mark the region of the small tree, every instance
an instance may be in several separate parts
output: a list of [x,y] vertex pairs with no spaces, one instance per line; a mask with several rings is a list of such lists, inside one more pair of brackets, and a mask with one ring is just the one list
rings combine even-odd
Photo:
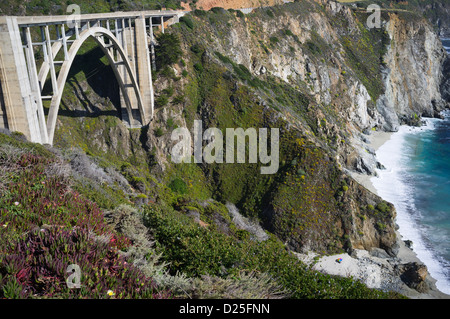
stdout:
[[175,34],[167,33],[161,33],[157,38],[158,44],[155,48],[157,69],[161,69],[165,66],[170,65],[174,63],[179,61],[182,55],[182,52],[179,38]]

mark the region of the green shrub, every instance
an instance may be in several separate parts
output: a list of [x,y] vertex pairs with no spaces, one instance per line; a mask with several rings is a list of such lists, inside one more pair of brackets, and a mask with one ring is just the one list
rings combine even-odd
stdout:
[[183,194],[187,193],[188,189],[186,184],[183,180],[179,178],[174,178],[176,179],[172,180],[168,186],[172,191],[179,194]]
[[252,76],[249,70],[243,65],[242,64],[236,65],[233,64],[233,69],[239,77],[240,78],[243,80],[247,80],[248,81],[252,79]]
[[181,58],[182,54],[181,46],[180,41],[177,35],[171,33],[162,33],[157,36],[158,46],[155,47],[156,63],[158,69],[172,64],[176,62]]
[[272,10],[269,8],[265,11],[266,13],[270,18],[274,18],[274,14]]
[[271,38],[270,36],[270,41],[272,45],[276,44],[280,41],[279,40],[276,36],[272,36]]
[[171,86],[165,89],[163,89],[163,93],[168,97],[171,97],[172,96],[174,92],[174,88]]
[[193,12],[194,15],[199,17],[203,17],[207,15],[207,12],[203,10],[197,9],[196,8]]
[[377,222],[376,225],[379,230],[385,230],[387,226],[383,223],[379,222]]
[[175,104],[180,104],[184,102],[185,101],[185,97],[182,93],[181,95],[178,95],[173,98],[172,103]]
[[194,66],[195,70],[201,73],[202,71],[203,73],[203,65],[200,63],[195,63]]
[[317,55],[321,54],[321,50],[315,43],[311,41],[307,41],[306,43],[307,47],[310,51],[312,54]]
[[192,29],[194,28],[194,24],[193,20],[189,17],[185,15],[186,16],[182,16],[179,20],[181,22],[185,24],[188,28]]
[[175,125],[174,122],[173,118],[169,118],[167,121],[167,123],[166,123],[169,128],[173,129]]
[[199,276],[206,275],[223,277],[228,276],[236,276],[243,270],[270,274],[293,298],[379,298],[398,297],[398,295],[367,288],[363,283],[352,279],[327,275],[311,270],[294,256],[289,253],[281,241],[272,236],[267,240],[260,242],[252,240],[239,231],[239,237],[229,236],[217,231],[213,228],[205,228],[200,226],[192,219],[176,211],[163,209],[156,206],[147,206],[144,211],[144,218],[146,226],[150,228],[156,240],[160,244],[164,259],[171,264],[171,270],[174,274],[180,271],[190,276]]
[[164,133],[164,132],[162,128],[160,127],[159,127],[155,129],[154,132],[154,133],[156,137],[160,137],[165,134]]
[[192,52],[193,52],[198,55],[202,54],[205,50],[205,49],[201,44],[197,43],[195,44],[190,48]]
[[223,13],[224,11],[225,10],[221,7],[214,7],[209,10],[213,12],[216,14]]
[[[173,69],[169,66],[166,66],[160,71],[160,75],[166,77],[166,78],[175,79],[175,73]],[[155,76],[154,78],[156,78]]]
[[390,208],[386,202],[384,201],[381,202],[376,205],[376,209],[381,212],[381,213],[386,214],[390,212]]
[[294,35],[291,30],[287,29],[285,29],[284,32],[285,35],[290,36],[294,36]]
[[160,96],[155,99],[155,102],[158,107],[162,107],[167,105],[168,103],[168,98],[165,94],[161,94]]
[[228,57],[221,54],[220,52],[216,51],[215,54],[223,63],[233,64],[232,60]]

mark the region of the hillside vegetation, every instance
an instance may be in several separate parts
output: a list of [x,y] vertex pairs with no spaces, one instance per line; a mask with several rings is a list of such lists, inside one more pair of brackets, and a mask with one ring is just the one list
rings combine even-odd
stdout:
[[[104,209],[89,199],[95,191],[76,191],[78,185],[87,181],[94,188],[99,187],[101,176],[106,173],[84,154],[68,152],[62,155],[58,149],[49,149],[23,141],[20,136],[0,134],[1,194],[1,221],[0,296],[8,298],[72,297],[107,298],[160,298],[183,297],[272,298],[286,297],[303,298],[374,298],[396,296],[369,289],[360,283],[346,278],[328,276],[310,270],[289,253],[279,239],[272,235],[267,240],[260,242],[254,239],[248,231],[236,228],[223,204],[213,201],[196,201],[182,196],[160,184],[161,194],[166,193],[166,199],[138,207],[129,201],[110,210]],[[67,264],[78,264],[82,272],[82,289],[68,289],[65,283]],[[188,210],[197,212],[202,220],[209,223],[208,227],[201,226],[186,214]],[[110,180],[103,186],[117,192]]]

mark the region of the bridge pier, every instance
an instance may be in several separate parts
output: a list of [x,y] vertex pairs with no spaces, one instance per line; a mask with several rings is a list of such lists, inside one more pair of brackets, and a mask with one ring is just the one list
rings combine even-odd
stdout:
[[147,124],[149,122],[153,114],[154,108],[154,96],[152,80],[151,74],[151,70],[149,46],[147,39],[146,23],[145,18],[142,16],[135,20],[136,53],[136,62],[137,76],[143,103],[144,107],[146,110],[147,118],[143,119]]
[[40,135],[42,131],[39,126],[43,119],[39,119],[38,110],[38,100],[40,103],[40,91],[35,87],[33,91],[30,82],[30,77],[35,76],[32,69],[28,71],[18,24],[16,17],[11,17],[1,16],[0,21],[0,77],[1,95],[0,97],[2,121],[0,121],[0,127],[6,128],[12,131],[18,131],[24,134],[30,141],[40,143],[47,143],[45,136]]

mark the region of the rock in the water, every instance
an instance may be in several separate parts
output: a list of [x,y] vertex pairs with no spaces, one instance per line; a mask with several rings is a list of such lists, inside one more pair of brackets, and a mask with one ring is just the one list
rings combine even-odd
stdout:
[[425,281],[426,277],[427,277],[428,273],[427,267],[423,264],[415,262],[409,262],[411,263],[404,264],[397,266],[397,267],[400,272],[400,277],[409,287],[414,289],[420,292],[425,292],[429,290],[428,286]]

